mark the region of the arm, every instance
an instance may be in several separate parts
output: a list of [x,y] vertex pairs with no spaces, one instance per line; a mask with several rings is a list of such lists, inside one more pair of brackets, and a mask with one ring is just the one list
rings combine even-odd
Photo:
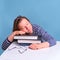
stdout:
[[[49,44],[49,46],[54,46],[56,44],[56,40],[50,35],[42,28],[39,27],[38,32],[41,31],[40,32],[42,36],[42,42],[48,42]],[[39,34],[40,33],[38,33],[38,34]]]
[[15,33],[14,31],[10,36],[6,38],[2,45],[2,49],[5,50],[7,49],[9,45],[13,42]]
[[7,38],[5,40],[2,45],[2,49],[5,50],[7,49],[10,44],[14,41],[14,36],[20,34],[25,34],[25,32],[21,31],[14,31],[16,32],[12,32],[12,34]]
[[36,31],[39,36],[40,36],[42,43],[38,44],[32,44],[28,47],[32,49],[37,49],[46,48],[52,46],[56,44],[56,40],[44,30],[44,29],[37,25],[36,28],[37,30]]
[[2,49],[5,50],[8,48],[8,47],[12,42],[9,41],[8,38],[6,38],[2,45]]

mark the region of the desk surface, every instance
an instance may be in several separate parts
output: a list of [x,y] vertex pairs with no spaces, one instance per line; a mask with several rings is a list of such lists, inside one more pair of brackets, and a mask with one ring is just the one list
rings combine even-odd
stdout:
[[[60,60],[60,42],[58,40],[56,45],[51,47],[38,50],[32,50],[27,47],[24,47],[28,49],[23,53],[22,54],[18,52],[19,49],[18,48],[12,49],[12,47],[20,47],[20,45],[19,45],[15,42],[10,45],[3,53],[0,57],[1,60],[33,60],[31,59],[36,60]],[[11,49],[13,50],[8,50]]]

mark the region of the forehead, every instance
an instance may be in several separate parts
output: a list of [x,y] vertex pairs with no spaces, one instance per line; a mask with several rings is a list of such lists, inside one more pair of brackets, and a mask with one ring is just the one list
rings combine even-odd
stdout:
[[19,24],[19,26],[23,26],[27,24],[28,23],[30,22],[26,19],[24,17]]
[[24,17],[21,21],[21,23],[24,22],[30,22],[26,19]]

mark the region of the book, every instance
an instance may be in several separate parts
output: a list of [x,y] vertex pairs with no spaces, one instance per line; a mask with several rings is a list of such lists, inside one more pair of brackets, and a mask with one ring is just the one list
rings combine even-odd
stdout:
[[39,40],[17,40],[18,43],[41,43],[41,41]]
[[19,39],[24,40],[37,40],[38,38],[38,36],[14,36],[14,39],[18,39],[21,40]]

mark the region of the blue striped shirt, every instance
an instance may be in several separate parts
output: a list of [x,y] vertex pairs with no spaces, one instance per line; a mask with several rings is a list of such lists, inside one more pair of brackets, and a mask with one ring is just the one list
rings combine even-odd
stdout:
[[[39,25],[33,24],[32,25],[33,31],[32,35],[34,35],[39,36],[38,40],[40,40],[43,44],[43,42],[47,42],[51,45],[49,46],[54,46],[56,44],[56,40],[49,34],[41,27]],[[6,40],[3,42],[2,47],[3,50],[7,49],[7,48],[12,42],[9,41],[7,37]],[[27,43],[22,43],[19,45],[25,45],[23,46],[27,45],[31,45]],[[13,42],[15,41],[14,39]]]

